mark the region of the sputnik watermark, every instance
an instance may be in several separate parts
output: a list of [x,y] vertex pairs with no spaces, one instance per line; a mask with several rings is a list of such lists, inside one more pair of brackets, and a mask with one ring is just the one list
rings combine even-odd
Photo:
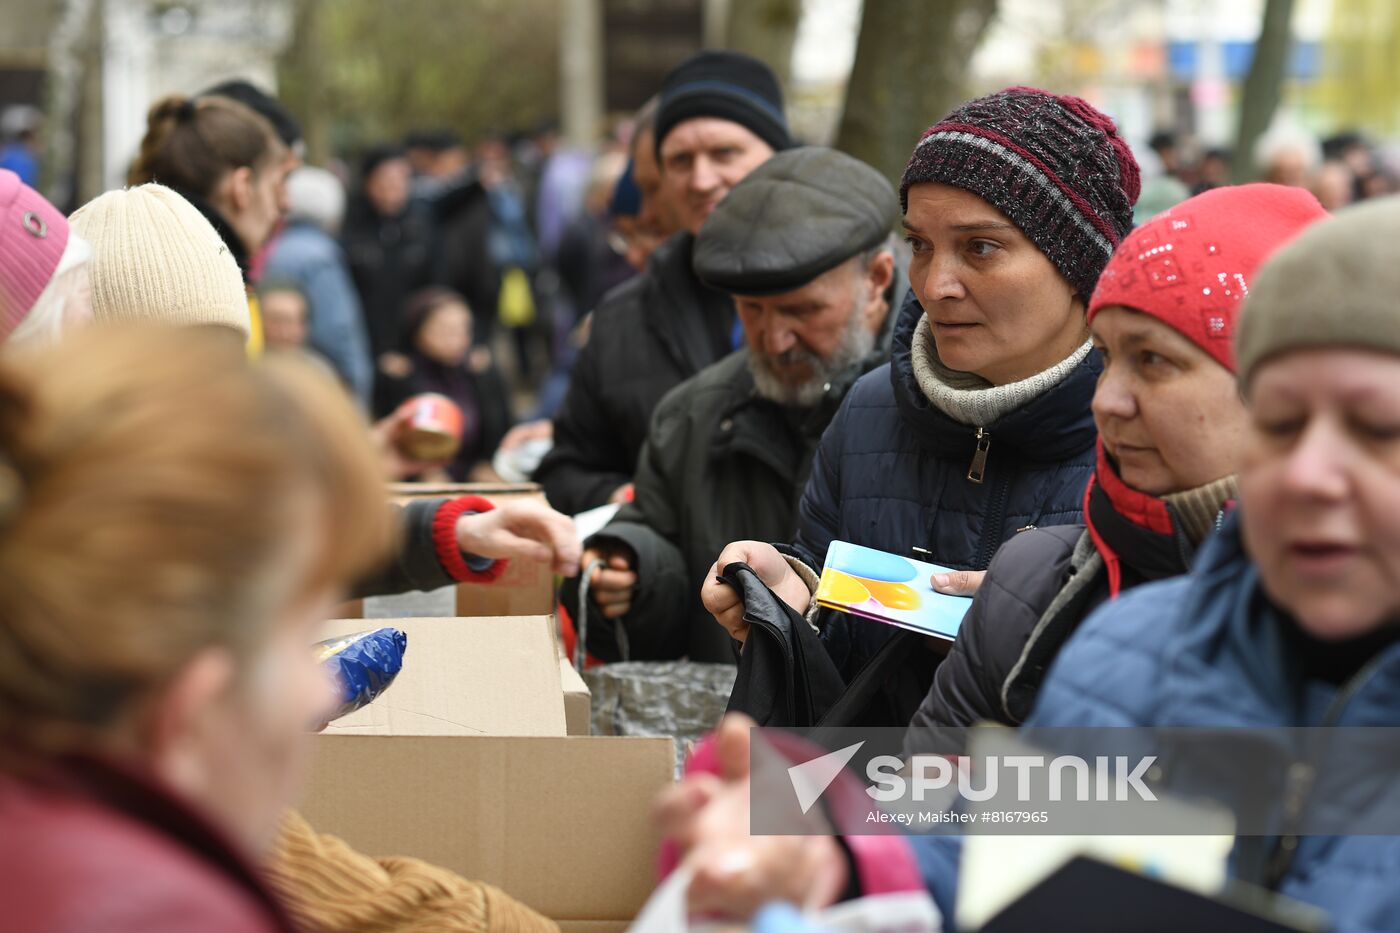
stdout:
[[803,814],[806,815],[865,743],[862,741],[789,768],[787,772]]
[[[880,803],[903,801],[923,802],[930,796],[955,787],[959,798],[981,803],[998,797],[1003,768],[1014,772],[1017,802],[1029,802],[1040,797],[1032,791],[1036,769],[1045,769],[1045,790],[1050,801],[1155,801],[1159,799],[1143,780],[1157,760],[1157,756],[1145,756],[1133,762],[1128,756],[1096,756],[1092,762],[1077,756],[1061,755],[1048,759],[1042,755],[989,756],[975,762],[971,757],[916,755],[906,761],[894,755],[878,755],[866,762],[867,796]],[[802,812],[806,815],[865,743],[859,742],[787,769]],[[925,822],[976,822],[977,813],[931,813]],[[907,822],[911,815],[871,812],[869,822]]]
[[[1047,767],[1045,788],[1051,801],[1073,800],[1079,802],[1125,802],[1131,800],[1156,801],[1157,797],[1142,780],[1157,761],[1157,756],[1145,756],[1133,763],[1128,756],[1096,756],[1092,763],[1078,756],[1061,755],[1048,760],[1040,755],[990,756],[976,760],[978,774],[974,774],[974,759],[964,756],[955,760],[941,756],[915,755],[906,762],[898,757],[889,755],[872,758],[867,765],[867,777],[873,784],[865,790],[874,801],[889,802],[908,799],[923,803],[928,793],[944,790],[956,784],[957,793],[965,800],[981,802],[999,797],[1001,770],[1006,767],[1016,773],[1016,801],[1029,803],[1033,798],[1032,782],[1035,769]],[[1067,775],[1072,782],[1072,794],[1064,793]]]
[[756,729],[751,745],[750,830],[756,834],[871,833],[1106,835],[1278,835],[1281,825],[1300,835],[1400,835],[1400,728],[1204,729],[1123,727],[1096,729],[981,729],[920,732],[901,729],[816,729],[800,735],[780,730]]

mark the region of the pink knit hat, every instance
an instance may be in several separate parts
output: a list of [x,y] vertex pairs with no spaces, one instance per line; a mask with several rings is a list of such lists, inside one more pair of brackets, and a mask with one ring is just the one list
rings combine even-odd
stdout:
[[51,280],[65,251],[69,236],[69,225],[62,213],[11,171],[0,169],[0,342],[4,341],[23,320]]

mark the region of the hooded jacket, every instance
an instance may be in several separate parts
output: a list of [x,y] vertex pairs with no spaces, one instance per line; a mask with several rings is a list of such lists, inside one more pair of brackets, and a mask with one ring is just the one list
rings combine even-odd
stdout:
[[554,445],[534,473],[554,509],[574,514],[607,503],[614,490],[631,482],[655,407],[667,392],[732,351],[734,314],[731,297],[700,282],[690,264],[695,237],[684,231],[659,246],[644,272],[606,295],[593,315],[589,339],[575,362],[567,394],[554,422]]
[[[1204,545],[1190,575],[1138,587],[1094,613],[1062,651],[1046,681],[1026,726],[1056,728],[1139,727],[1275,728],[1280,727],[1400,727],[1400,638],[1380,644],[1368,660],[1340,681],[1320,674],[1316,656],[1326,650],[1298,635],[1296,624],[1264,595],[1259,572],[1244,550],[1236,513]],[[1304,794],[1299,812],[1281,824],[1284,836],[1259,839],[1267,846],[1261,859],[1245,859],[1250,840],[1239,839],[1230,870],[1240,878],[1326,910],[1337,933],[1400,929],[1400,836],[1289,836],[1286,829],[1302,820],[1317,798]],[[912,840],[925,880],[947,919],[953,916],[959,839],[925,837]],[[1347,780],[1347,774],[1327,774],[1327,762],[1298,757],[1280,762],[1276,773],[1293,777]]]
[[[1097,352],[1088,352],[1059,383],[988,424],[974,426],[958,422],[931,404],[916,380],[912,346],[916,328],[924,312],[911,289],[895,325],[891,363],[868,374],[856,383],[821,441],[799,509],[794,554],[817,574],[832,540],[840,540],[906,556],[917,546],[930,552],[923,559],[957,569],[986,569],[1000,544],[1022,528],[1073,524],[1080,520],[1084,490],[1093,468],[1096,433],[1089,408],[1102,363]],[[847,680],[860,670],[895,630],[891,627],[823,609],[816,616],[824,644]],[[936,657],[919,651],[915,659],[924,679],[916,691],[899,690],[887,723],[905,725],[926,692]],[[980,483],[969,477],[976,465],[981,470]]]

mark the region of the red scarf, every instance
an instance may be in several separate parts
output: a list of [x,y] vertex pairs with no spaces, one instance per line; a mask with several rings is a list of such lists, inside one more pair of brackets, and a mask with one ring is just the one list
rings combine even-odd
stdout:
[[1110,598],[1116,598],[1121,588],[1122,562],[1118,554],[1105,540],[1092,521],[1090,503],[1096,486],[1105,493],[1115,512],[1135,525],[1157,534],[1172,536],[1176,534],[1176,528],[1166,502],[1162,499],[1136,490],[1125,484],[1108,457],[1101,438],[1097,442],[1097,459],[1095,472],[1087,485],[1083,506],[1083,513],[1087,529],[1096,548],[1104,560],[1110,589]]

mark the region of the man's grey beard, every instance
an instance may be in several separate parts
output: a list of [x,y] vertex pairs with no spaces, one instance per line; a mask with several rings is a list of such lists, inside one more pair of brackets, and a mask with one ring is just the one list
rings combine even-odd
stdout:
[[769,356],[748,348],[748,366],[759,396],[782,405],[803,408],[813,407],[821,400],[829,384],[870,355],[875,346],[876,336],[867,325],[861,309],[866,302],[860,300],[853,308],[839,344],[831,357],[824,359],[799,344],[780,356],[785,363],[807,362],[813,375],[799,385],[791,385],[781,380],[769,366]]

